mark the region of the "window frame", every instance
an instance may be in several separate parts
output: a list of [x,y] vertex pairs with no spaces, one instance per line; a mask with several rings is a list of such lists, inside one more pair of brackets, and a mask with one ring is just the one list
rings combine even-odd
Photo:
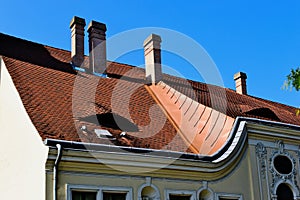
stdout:
[[240,194],[224,193],[215,193],[215,199],[218,200],[221,198],[227,199],[232,200],[230,199],[239,200],[243,200],[243,196]]
[[132,200],[133,195],[133,189],[130,187],[109,186],[104,186],[86,185],[79,185],[67,184],[66,190],[66,200],[72,200],[72,191],[87,192],[95,192],[97,193],[96,198],[96,200],[103,200],[103,192],[122,193],[126,193],[126,200]]
[[165,195],[165,199],[168,200],[169,200],[169,196],[170,194],[173,195],[190,195],[190,200],[194,200],[198,199],[196,197],[196,191],[192,190],[175,190],[165,189],[164,193]]

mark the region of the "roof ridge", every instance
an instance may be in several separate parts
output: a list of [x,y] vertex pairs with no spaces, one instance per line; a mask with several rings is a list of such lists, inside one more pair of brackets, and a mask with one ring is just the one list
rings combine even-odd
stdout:
[[[237,93],[233,90],[229,88],[224,88],[228,91],[235,94],[236,95],[243,96],[245,97],[252,98],[257,101],[263,101],[263,103],[272,104],[276,104],[278,105],[287,107],[293,109],[297,109],[296,107],[289,105],[274,101],[267,99],[266,99],[259,97],[247,94],[241,94]],[[272,105],[270,106],[274,106],[276,105]]]
[[260,97],[249,95],[250,96],[253,98],[257,99],[258,100],[265,101],[276,104],[280,104],[279,105],[291,108],[297,109],[298,108],[287,104],[285,104],[278,102],[267,99],[264,99]]
[[22,40],[21,41],[34,44],[46,46],[45,47],[56,49],[59,50],[68,51],[70,51],[62,48],[55,47],[48,45],[45,44],[40,42],[34,41],[30,41],[32,40],[22,38],[17,36],[10,35],[6,33],[0,32],[0,38],[2,34],[3,36],[8,37],[18,40]]
[[[240,95],[233,90],[229,88],[202,82],[197,80],[188,79],[180,77],[165,73],[163,73],[166,82],[170,82],[179,84],[183,86],[186,84],[194,89],[200,89],[198,90],[204,89],[201,86],[209,88],[215,88],[224,89],[229,92],[234,93],[234,95]],[[61,48],[55,47],[37,42],[10,35],[3,33],[0,32],[0,40],[2,36],[5,40],[7,38],[28,44],[38,46],[42,46],[49,50],[50,49],[55,51],[56,50],[61,51],[65,53],[70,53],[70,50],[65,49]],[[248,97],[253,98],[256,100],[261,101],[270,105],[271,106],[275,106],[274,104],[286,107],[292,109],[297,109],[296,107],[278,102],[267,99],[264,99],[256,96],[250,95],[245,95]],[[112,61],[108,60],[108,66],[112,64],[123,66],[136,69],[143,71],[146,69],[133,65],[127,63],[123,63],[115,61]],[[17,56],[10,56],[1,54],[0,50],[0,54],[4,56],[18,60],[22,60],[15,57]],[[112,72],[112,74],[119,75],[123,75],[117,72]],[[88,58],[88,55],[85,55],[85,58]],[[59,69],[55,69],[58,70],[64,71],[65,70]],[[180,81],[181,83],[177,82]],[[32,63],[35,64],[37,63]]]

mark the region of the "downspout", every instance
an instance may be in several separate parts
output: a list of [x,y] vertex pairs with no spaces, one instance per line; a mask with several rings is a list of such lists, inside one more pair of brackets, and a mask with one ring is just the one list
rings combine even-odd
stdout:
[[58,151],[56,159],[54,164],[53,171],[53,200],[56,200],[57,198],[57,182],[58,166],[62,156],[62,146],[59,144],[57,144],[56,147],[57,147],[57,151]]

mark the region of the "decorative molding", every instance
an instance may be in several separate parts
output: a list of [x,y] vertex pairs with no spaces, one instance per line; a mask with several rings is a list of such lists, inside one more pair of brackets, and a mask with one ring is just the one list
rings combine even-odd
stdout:
[[203,181],[203,188],[206,189],[208,188],[208,182],[207,181]]
[[264,145],[261,142],[257,143],[257,144],[255,148],[256,150],[256,154],[259,162],[258,165],[259,163],[261,177],[264,179],[266,178],[266,165],[267,151]]
[[[282,140],[275,141],[277,149],[273,150],[273,151],[270,158],[269,157],[270,168],[269,170],[272,177],[272,180],[270,188],[271,188],[271,195],[272,199],[276,197],[276,191],[278,186],[282,183],[288,184],[293,190],[294,196],[299,196],[299,188],[297,182],[297,178],[296,161],[291,154],[287,151],[286,152],[285,146]],[[274,165],[274,159],[278,156],[284,156],[291,160],[292,165],[292,169],[290,173],[286,174],[281,173],[277,171],[275,166]]]
[[138,200],[143,200],[143,198],[142,193],[144,188],[146,187],[150,187],[155,191],[155,195],[151,195],[151,197],[148,197],[148,200],[158,200],[162,199],[160,197],[160,192],[158,187],[148,181],[150,180],[151,182],[151,177],[146,177],[146,183],[142,184],[139,188],[138,191]]
[[251,135],[255,134],[261,136],[270,136],[270,138],[278,138],[291,139],[295,141],[299,141],[300,140],[299,129],[300,131],[300,126],[283,123],[278,122],[274,122],[266,120],[255,119],[251,118],[246,118],[247,122],[247,128],[249,135]]
[[149,187],[152,183],[152,177],[148,177],[144,178],[146,179],[146,183]]
[[[181,170],[184,172],[191,171],[189,172],[217,173],[230,167],[234,164],[238,158],[241,149],[234,149],[238,151],[231,156],[227,162],[215,163],[209,163],[200,161],[195,163],[195,160],[182,160],[173,158],[156,156],[151,154],[152,155],[141,155],[132,153],[128,153],[102,152],[89,152],[78,150],[68,149],[68,154],[62,158],[62,162],[66,161],[69,162],[88,163],[104,165],[107,165],[112,167],[116,166],[116,169],[122,171],[123,168],[117,166],[129,166],[132,168],[136,167],[139,169],[144,168],[148,168],[153,171],[164,168],[174,170]],[[47,162],[55,160],[55,151],[50,148],[48,155]],[[99,169],[99,165],[95,165],[95,169]],[[184,177],[185,173],[177,175]]]
[[[261,143],[267,148],[277,148],[276,143],[272,142],[259,139],[257,139],[249,138],[248,140],[248,144],[254,146],[255,146],[259,143]],[[284,144],[284,149],[286,150],[293,151],[297,152],[296,151],[300,150],[299,147],[300,149],[299,145],[289,144]]]
[[278,150],[278,151],[281,155],[284,151],[284,148],[285,146],[282,140],[278,140],[274,143],[276,143]]

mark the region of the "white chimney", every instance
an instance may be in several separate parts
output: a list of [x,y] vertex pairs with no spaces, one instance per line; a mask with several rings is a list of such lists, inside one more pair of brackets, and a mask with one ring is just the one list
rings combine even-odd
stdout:
[[247,77],[246,73],[240,72],[239,72],[235,74],[234,77],[236,88],[236,92],[240,94],[244,94],[247,95],[247,88],[246,81]]
[[146,83],[149,84],[156,84],[160,81],[162,80],[162,76],[161,59],[161,38],[160,36],[155,34],[151,34],[144,42],[144,51],[145,59]]
[[89,67],[90,69],[93,73],[104,74],[106,73],[106,25],[95,21],[91,21],[88,27],[89,39]]
[[80,18],[81,17],[74,16],[70,23],[71,35],[71,52],[72,64],[78,67],[80,67],[82,64],[84,60],[84,29],[86,24],[84,19]]

